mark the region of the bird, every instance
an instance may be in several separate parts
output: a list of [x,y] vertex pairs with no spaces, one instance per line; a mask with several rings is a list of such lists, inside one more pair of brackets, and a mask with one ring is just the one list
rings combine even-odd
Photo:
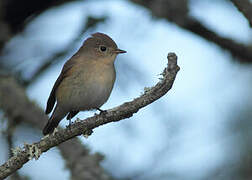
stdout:
[[63,118],[67,116],[67,119],[70,120],[81,111],[84,111],[96,109],[102,112],[100,108],[108,99],[113,88],[116,77],[114,62],[118,54],[125,53],[127,52],[118,48],[117,45],[113,39],[104,33],[97,32],[93,34],[85,40],[79,49],[64,65],[59,76],[54,84],[48,99],[45,113],[48,114],[52,112],[52,114],[49,119],[43,130],[43,135],[51,134]]

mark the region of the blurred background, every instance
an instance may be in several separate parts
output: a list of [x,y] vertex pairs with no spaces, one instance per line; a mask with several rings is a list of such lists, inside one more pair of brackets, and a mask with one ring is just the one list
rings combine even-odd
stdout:
[[[158,180],[204,180],[208,179],[225,180],[252,180],[252,110],[252,2],[248,0],[86,0],[38,0],[34,1],[2,0],[0,4],[0,144],[0,163],[4,163],[11,154],[11,148],[38,141],[42,136],[41,129],[48,119],[43,113],[51,89],[64,64],[78,49],[89,35],[95,32],[103,32],[112,37],[121,49],[127,50],[127,54],[119,56],[116,61],[117,79],[111,96],[102,109],[111,108],[137,97],[144,91],[144,87],[149,87],[158,82],[159,75],[166,66],[168,52],[175,52],[178,57],[178,63],[181,69],[178,74],[172,89],[164,97],[141,110],[131,118],[97,128],[89,138],[79,137],[45,153],[37,160],[30,161],[8,179],[30,179],[34,180],[49,179],[83,179]],[[78,113],[78,118],[83,119],[93,115],[95,111]],[[60,126],[64,127],[69,123],[63,119]],[[243,10],[245,6],[247,14]]]

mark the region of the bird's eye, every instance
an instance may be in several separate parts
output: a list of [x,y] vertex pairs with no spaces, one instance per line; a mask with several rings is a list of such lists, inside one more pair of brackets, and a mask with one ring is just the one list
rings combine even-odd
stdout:
[[104,46],[100,46],[100,50],[103,52],[106,51],[107,48]]

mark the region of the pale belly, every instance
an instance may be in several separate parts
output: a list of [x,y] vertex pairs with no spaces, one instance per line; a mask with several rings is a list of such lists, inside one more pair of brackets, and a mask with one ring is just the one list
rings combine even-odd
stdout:
[[57,96],[57,104],[67,111],[73,111],[77,110],[81,111],[93,109],[101,107],[105,103],[109,97],[111,93],[114,84],[115,78],[115,71],[102,71],[98,73],[93,72],[88,78],[85,74],[79,73],[74,75],[63,80],[59,88],[65,93],[59,93],[55,96]]
[[100,107],[106,102],[110,95],[113,87],[113,86],[112,82],[110,85],[106,84],[102,84],[98,82],[92,82],[94,83],[87,84],[83,84],[80,86],[78,86],[74,92],[69,100],[69,104],[71,105],[71,110],[82,110],[80,111],[98,108]]

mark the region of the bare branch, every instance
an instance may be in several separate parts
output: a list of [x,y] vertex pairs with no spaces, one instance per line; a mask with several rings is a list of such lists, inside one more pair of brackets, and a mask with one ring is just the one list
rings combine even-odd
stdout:
[[116,122],[130,117],[140,109],[148,105],[157,100],[164,95],[171,89],[178,71],[179,71],[179,67],[177,64],[177,57],[175,53],[168,53],[168,67],[162,72],[163,78],[153,87],[149,88],[145,88],[145,92],[139,97],[129,102],[124,103],[121,105],[112,109],[107,110],[107,112],[102,114],[91,117],[84,120],[78,120],[73,124],[65,129],[61,130],[43,138],[38,142],[31,144],[25,144],[24,149],[17,149],[16,154],[6,162],[0,166],[0,179],[4,178],[8,176],[20,168],[33,157],[38,158],[40,154],[47,151],[51,148],[56,146],[74,137],[84,134],[91,133],[93,129],[102,125],[112,122]]
[[[240,62],[247,63],[252,63],[252,47],[248,46],[244,44],[238,43],[231,39],[223,37],[217,34],[209,29],[197,20],[191,17],[190,17],[185,13],[177,13],[176,16],[180,16],[175,18],[173,17],[176,12],[178,10],[174,9],[175,13],[166,13],[166,8],[169,7],[169,3],[174,3],[174,1],[172,0],[165,0],[167,1],[159,0],[152,1],[136,0],[129,0],[135,3],[143,6],[147,8],[151,11],[153,15],[160,18],[164,18],[167,20],[175,23],[181,27],[194,33],[211,42],[213,42],[218,45],[224,49],[228,50],[233,56],[238,57]],[[157,7],[162,8],[157,10]],[[160,3],[159,5],[156,5],[156,3]]]
[[246,18],[248,21],[250,25],[251,28],[252,26],[252,2],[251,2],[248,0],[230,0],[237,8]]
[[240,62],[247,63],[252,63],[252,47],[247,46],[243,44],[235,42],[235,41],[228,38],[223,37],[218,35],[214,32],[210,30],[198,21],[195,19],[188,17],[187,16],[186,21],[187,23],[182,26],[184,28],[212,42],[213,42],[223,48],[230,51],[230,52],[233,56],[238,57]]

